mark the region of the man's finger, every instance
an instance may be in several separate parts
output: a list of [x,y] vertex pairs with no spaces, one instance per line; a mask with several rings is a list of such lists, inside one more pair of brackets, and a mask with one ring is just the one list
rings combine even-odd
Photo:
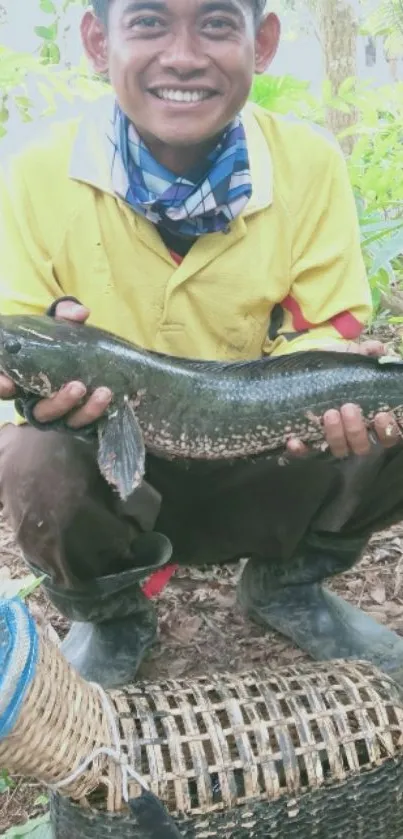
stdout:
[[16,390],[15,386],[11,379],[4,375],[0,373],[0,400],[6,400],[11,399],[15,396]]
[[75,303],[72,301],[61,301],[57,306],[55,316],[58,319],[71,320],[77,322],[85,322],[89,316],[90,312],[88,308],[80,304]]
[[379,440],[385,448],[390,448],[400,441],[402,436],[400,429],[395,419],[391,413],[381,412],[374,418],[374,427]]
[[100,387],[89,397],[85,404],[70,416],[68,422],[69,427],[76,429],[84,427],[98,420],[104,414],[112,399],[112,393],[108,388]]
[[292,438],[287,441],[286,449],[289,453],[295,456],[302,456],[308,454],[309,450],[307,446],[303,442],[297,438]]
[[349,448],[345,434],[343,421],[340,412],[334,409],[331,409],[326,412],[323,419],[325,435],[326,440],[332,453],[336,457],[346,457],[349,452]]
[[35,407],[34,412],[35,419],[39,422],[51,422],[59,419],[78,406],[86,393],[86,389],[84,384],[80,382],[71,382],[52,396],[39,401]]
[[359,352],[364,355],[378,357],[386,354],[386,347],[381,341],[377,340],[368,340],[363,342],[359,345],[360,349]]
[[368,454],[371,449],[371,443],[369,437],[367,428],[360,407],[357,405],[348,403],[342,406],[340,413],[343,422],[345,438],[350,449],[355,455],[362,456]]
[[327,351],[332,351],[342,353],[353,353],[362,355],[379,357],[386,354],[386,348],[384,344],[377,340],[369,340],[359,343],[354,341],[341,343],[340,342],[330,343],[324,348]]

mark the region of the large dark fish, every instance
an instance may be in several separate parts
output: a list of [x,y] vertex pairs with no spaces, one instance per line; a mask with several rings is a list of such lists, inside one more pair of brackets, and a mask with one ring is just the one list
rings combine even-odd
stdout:
[[82,380],[90,391],[99,386],[108,386],[115,396],[107,414],[98,424],[99,443],[98,462],[103,476],[117,488],[122,498],[127,498],[140,483],[144,473],[145,449],[164,457],[210,460],[244,458],[280,449],[293,434],[309,444],[323,440],[321,417],[326,410],[350,401],[359,404],[368,423],[379,410],[394,410],[397,419],[403,421],[403,361],[389,358],[381,360],[348,353],[310,351],[277,358],[265,357],[250,361],[225,363],[182,359],[147,351],[97,328],[42,316],[1,316],[0,321],[0,370],[7,374],[23,392],[49,396],[70,380]]

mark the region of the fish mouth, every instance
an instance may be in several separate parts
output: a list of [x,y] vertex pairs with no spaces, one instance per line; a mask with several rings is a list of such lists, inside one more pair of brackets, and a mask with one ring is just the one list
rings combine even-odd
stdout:
[[[0,375],[1,375],[12,381],[14,385],[24,390],[24,379],[17,369],[13,369],[7,368],[3,365],[0,364]],[[9,398],[12,399],[11,395]]]
[[0,364],[0,375],[4,375],[8,379],[12,381],[14,385],[26,394],[30,394],[44,398],[52,396],[54,392],[49,379],[43,372],[28,378],[16,368],[12,367],[4,367],[4,365]]

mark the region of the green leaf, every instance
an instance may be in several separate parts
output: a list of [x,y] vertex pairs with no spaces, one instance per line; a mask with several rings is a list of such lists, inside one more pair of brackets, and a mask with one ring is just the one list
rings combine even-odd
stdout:
[[59,64],[61,60],[61,55],[60,50],[57,44],[53,42],[45,42],[42,47],[40,52],[41,58],[46,64]]
[[17,105],[23,108],[28,108],[32,106],[32,104],[31,99],[25,96],[15,96],[15,101]]
[[57,14],[57,9],[55,5],[52,1],[53,0],[40,0],[40,8],[43,12],[51,14]]
[[7,770],[0,770],[0,794],[3,794],[13,787],[14,783],[8,774]]
[[338,93],[339,96],[344,96],[352,92],[356,85],[357,81],[355,77],[347,77],[342,83],[339,88]]
[[[33,574],[28,574],[21,578],[11,578],[7,576],[0,576],[0,598],[13,598],[17,596],[24,598],[38,586],[38,578]],[[39,577],[39,582],[42,580]]]
[[6,839],[18,839],[18,837],[29,837],[29,839],[52,839],[52,831],[49,814],[45,815],[29,821],[23,825],[12,827],[2,835]]
[[372,303],[375,313],[377,312],[380,306],[381,302],[381,294],[379,289],[376,285],[375,287],[371,288]]
[[379,249],[373,262],[372,270],[375,274],[379,269],[383,268],[385,264],[395,259],[403,254],[403,230],[398,233],[388,238]]
[[39,807],[39,806],[43,807],[47,805],[49,801],[49,799],[47,795],[41,794],[35,799],[34,804],[35,807]]
[[58,28],[56,23],[55,23],[48,27],[42,26],[38,26],[34,27],[34,32],[41,38],[47,41],[54,41],[57,35]]
[[379,232],[374,234],[370,236],[363,239],[363,247],[365,248],[369,248],[371,244],[372,245],[378,243],[383,239],[389,235],[384,231],[381,231]]
[[18,596],[24,600],[28,597],[39,588],[42,583],[46,578],[46,574],[41,576],[34,579],[29,583],[18,591]]

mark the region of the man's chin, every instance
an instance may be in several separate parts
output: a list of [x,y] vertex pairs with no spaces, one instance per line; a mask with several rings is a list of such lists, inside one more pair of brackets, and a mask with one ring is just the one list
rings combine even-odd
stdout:
[[204,153],[206,148],[210,148],[215,144],[217,137],[221,132],[218,133],[211,136],[183,135],[179,137],[177,133],[173,136],[167,135],[155,137],[155,140],[162,146],[168,147],[172,149],[182,150],[199,149]]
[[[199,148],[203,150],[214,145],[229,123],[222,122],[216,123],[207,126],[199,121],[199,120],[192,125],[190,120],[175,120],[170,125],[159,123],[148,127],[147,136],[163,146],[167,146],[173,149],[180,149]],[[145,138],[145,132],[141,132]]]

